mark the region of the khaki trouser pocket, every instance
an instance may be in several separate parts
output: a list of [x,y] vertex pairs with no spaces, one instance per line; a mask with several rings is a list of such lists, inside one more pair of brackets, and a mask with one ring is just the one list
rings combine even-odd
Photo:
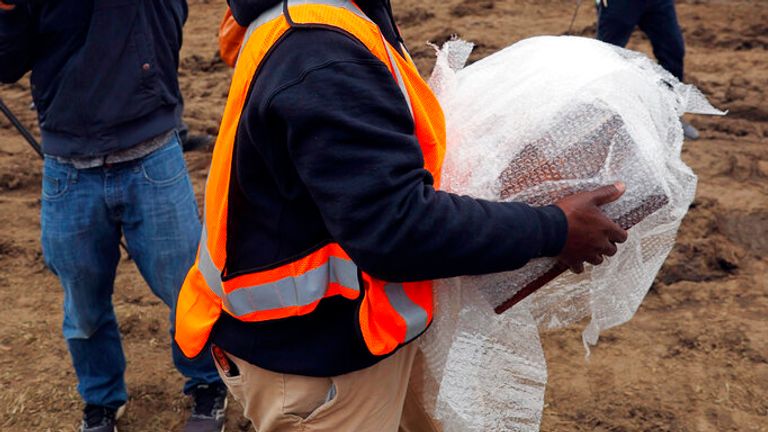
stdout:
[[283,414],[287,416],[294,417],[303,421],[308,421],[320,412],[335,402],[336,396],[336,386],[331,378],[319,377],[311,377],[283,374]]
[[[244,395],[242,390],[243,384],[243,378],[242,374],[238,372],[235,376],[224,372],[224,366],[220,363],[221,361],[218,356],[214,353],[212,348],[212,355],[213,361],[222,380],[227,387],[230,393],[236,400],[242,403]],[[230,370],[237,367],[234,360],[231,356],[225,355],[225,361],[228,361]]]

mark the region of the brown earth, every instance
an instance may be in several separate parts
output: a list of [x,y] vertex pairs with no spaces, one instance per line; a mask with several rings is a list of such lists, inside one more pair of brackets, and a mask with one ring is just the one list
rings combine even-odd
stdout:
[[[687,78],[703,90],[717,106],[731,111],[726,118],[692,117],[703,138],[686,146],[683,157],[701,177],[697,198],[682,227],[678,243],[636,317],[630,323],[604,333],[589,362],[585,362],[578,328],[550,333],[543,338],[550,368],[542,430],[552,431],[768,431],[768,159],[768,3],[764,1],[714,1],[692,0],[677,3],[687,43]],[[39,247],[40,162],[5,120],[0,120],[0,386],[0,431],[75,431],[81,408],[66,347],[60,333],[62,295],[56,278],[45,268]],[[120,266],[114,299],[129,362],[127,376],[131,397],[120,431],[178,431],[189,405],[180,393],[182,381],[170,362],[165,308],[152,296],[130,261],[124,259]],[[573,12],[573,1],[521,0],[448,0],[431,6],[417,0],[395,0],[394,6],[401,28],[423,73],[428,73],[434,52],[424,42],[442,42],[455,33],[478,44],[473,59],[477,59],[518,40],[536,34],[564,34]],[[191,0],[180,71],[182,88],[187,100],[187,120],[193,132],[215,134],[228,88],[229,70],[217,60],[215,36],[224,1]],[[2,97],[34,133],[38,132],[30,105],[29,87],[26,78],[19,83],[0,87]],[[187,163],[199,195],[211,156],[206,150],[187,153]],[[594,12],[590,1],[585,1],[574,25],[575,34],[590,36],[594,33]],[[236,406],[230,410],[228,430],[249,430]],[[649,52],[647,41],[637,33],[629,47]]]

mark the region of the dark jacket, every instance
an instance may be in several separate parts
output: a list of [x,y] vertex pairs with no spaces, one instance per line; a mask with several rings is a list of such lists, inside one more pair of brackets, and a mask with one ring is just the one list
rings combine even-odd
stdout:
[[42,135],[43,150],[47,154],[66,157],[98,156],[131,147],[176,127],[181,97],[177,79],[178,55],[182,40],[182,27],[187,17],[187,5],[185,0],[18,0],[15,10],[0,13],[0,81],[8,83],[16,81],[31,69],[32,93],[38,112]]
[[[511,270],[536,257],[557,255],[563,247],[567,230],[565,216],[557,207],[534,208],[520,203],[493,203],[435,190],[414,131],[414,123],[407,104],[387,67],[358,41],[341,32],[319,28],[293,28],[276,44],[256,75],[238,128],[228,210],[227,275],[269,268],[305,255],[330,241],[338,242],[364,272],[389,281],[415,281]],[[212,340],[228,352],[266,369],[293,374],[331,376],[364,368],[382,359],[367,352],[357,324],[359,301],[335,297],[326,299],[309,315],[259,323],[244,323],[224,313],[215,326]],[[389,4],[383,0],[366,0],[356,2],[395,46],[400,37],[393,22]],[[235,17],[244,25],[276,1],[230,0]]]

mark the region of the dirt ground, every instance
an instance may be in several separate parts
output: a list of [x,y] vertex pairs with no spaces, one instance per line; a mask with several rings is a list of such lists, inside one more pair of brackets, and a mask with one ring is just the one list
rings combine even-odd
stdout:
[[[635,318],[627,324],[604,333],[589,362],[585,362],[578,328],[546,334],[544,340],[550,373],[542,431],[768,431],[768,166],[768,0],[677,1],[687,46],[687,80],[698,85],[718,107],[731,110],[726,118],[691,117],[702,133],[702,140],[686,144],[684,158],[701,177],[697,197],[681,229],[677,245]],[[0,431],[76,431],[81,407],[66,346],[61,336],[62,294],[56,278],[44,267],[39,241],[41,162],[4,119],[0,121],[0,389]],[[169,361],[166,310],[144,284],[132,262],[124,259],[120,265],[114,298],[128,360],[127,378],[131,399],[120,431],[178,431],[187,413],[188,403],[180,392],[182,380]],[[430,5],[416,0],[393,0],[400,27],[423,73],[428,74],[434,53],[424,42],[442,42],[455,33],[478,44],[474,60],[531,35],[565,33],[573,11],[574,1],[520,0],[448,0]],[[215,36],[224,1],[191,0],[180,71],[182,89],[186,98],[186,118],[193,132],[215,135],[229,85],[230,71],[217,60]],[[37,128],[26,77],[18,84],[0,86],[0,96],[37,135]],[[185,155],[199,197],[210,158],[209,151],[195,151]],[[575,34],[594,35],[594,11],[590,1],[584,1],[574,26]],[[228,430],[250,430],[234,403],[229,412]],[[638,32],[629,47],[649,52],[648,42]]]

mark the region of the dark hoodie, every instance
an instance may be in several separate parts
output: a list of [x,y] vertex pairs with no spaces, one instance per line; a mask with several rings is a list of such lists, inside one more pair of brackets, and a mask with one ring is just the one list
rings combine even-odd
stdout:
[[[564,244],[568,225],[561,210],[555,207],[534,208],[520,203],[492,203],[434,190],[432,177],[423,167],[423,156],[414,132],[414,123],[404,97],[386,66],[358,41],[339,31],[316,28],[293,28],[276,44],[255,77],[238,130],[230,195],[227,274],[239,274],[272,267],[300,257],[331,240],[339,243],[363,271],[385,280],[397,282],[424,280],[505,271],[520,267],[534,257],[558,255]],[[359,301],[335,297],[324,299],[310,315],[257,323],[245,323],[223,313],[213,330],[212,340],[223,349],[257,366],[278,372],[314,376],[331,376],[361,369],[382,360],[366,351],[357,322]],[[400,36],[394,24],[388,0],[360,0],[356,3],[380,28],[391,44],[398,47]],[[235,18],[244,26],[277,1],[271,0],[229,0]]]
[[177,127],[181,96],[177,79],[177,70],[182,39],[182,28],[187,16],[186,0],[60,0],[54,1],[32,0],[13,0],[17,7],[10,11],[0,11],[0,82],[15,82],[31,69],[31,88],[40,123],[43,151],[47,154],[64,157],[89,157],[102,156],[132,147]]

